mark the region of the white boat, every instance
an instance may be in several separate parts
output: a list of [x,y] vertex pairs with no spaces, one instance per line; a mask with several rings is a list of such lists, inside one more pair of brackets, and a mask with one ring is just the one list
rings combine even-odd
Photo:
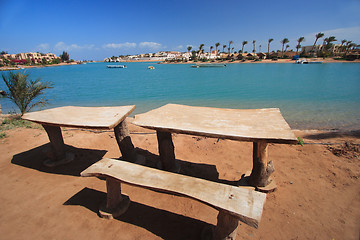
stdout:
[[294,63],[299,64],[320,64],[324,62],[322,61],[309,61],[306,59],[300,59],[298,60]]
[[108,68],[127,68],[127,66],[125,65],[107,65]]
[[218,63],[204,63],[202,64],[198,64],[190,66],[194,68],[205,67],[226,67],[226,64]]

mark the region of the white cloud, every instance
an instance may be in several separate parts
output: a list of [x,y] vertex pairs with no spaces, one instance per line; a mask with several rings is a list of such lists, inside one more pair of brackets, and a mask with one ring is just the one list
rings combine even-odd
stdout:
[[47,43],[41,43],[43,44],[39,44],[36,48],[38,49],[36,50],[43,51],[49,51],[50,49],[50,45]]
[[153,42],[142,42],[138,45],[143,48],[158,49],[162,47],[163,46],[159,43]]
[[135,48],[137,44],[136,43],[132,43],[127,42],[123,43],[111,43],[105,44],[104,43],[103,48],[111,48],[115,49],[124,48]]
[[[358,26],[356,27],[343,28],[327,30],[319,31],[319,32],[323,32],[325,35],[324,37],[335,36],[339,43],[343,39],[350,40],[357,43],[360,41],[360,27]],[[315,36],[318,32],[317,32],[315,33],[307,34],[305,37],[308,43],[309,42],[314,42],[315,40]]]
[[84,50],[84,49],[88,50],[93,49],[95,45],[92,44],[88,45],[79,45],[75,44],[67,45],[66,43],[62,42],[58,42],[55,46],[55,50],[61,51],[65,51],[80,50]]
[[330,30],[324,31],[325,36],[334,36],[336,37],[338,41],[341,41],[343,39],[351,40],[354,41],[358,42],[360,39],[360,27],[352,27],[350,28],[343,28]]
[[175,50],[183,50],[184,48],[184,46],[183,45],[179,45],[175,47]]

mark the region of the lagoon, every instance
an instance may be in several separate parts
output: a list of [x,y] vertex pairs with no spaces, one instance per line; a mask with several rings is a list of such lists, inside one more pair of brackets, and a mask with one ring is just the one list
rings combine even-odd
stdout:
[[[54,88],[47,91],[47,96],[50,100],[49,108],[69,105],[78,106],[98,106],[137,105],[134,114],[142,113],[168,103],[174,103],[197,106],[205,106],[225,108],[266,108],[273,107],[280,108],[283,115],[292,128],[301,129],[338,129],[349,130],[360,129],[360,63],[329,63],[309,65],[275,63],[237,64],[229,64],[223,68],[191,68],[189,64],[161,64],[142,62],[134,63],[118,63],[127,65],[127,69],[117,68],[107,68],[108,63],[92,63],[77,65],[27,69],[33,79],[39,77],[54,83]],[[3,113],[16,111],[16,107],[6,99],[0,98]],[[1,80],[0,89],[7,89]],[[149,65],[156,67],[154,70],[148,70]]]

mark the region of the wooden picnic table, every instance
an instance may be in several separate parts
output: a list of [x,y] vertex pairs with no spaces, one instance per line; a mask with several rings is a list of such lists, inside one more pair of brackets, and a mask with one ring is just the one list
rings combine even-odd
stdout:
[[71,162],[75,158],[74,153],[66,152],[63,137],[61,131],[61,127],[67,127],[100,130],[105,130],[114,129],[115,136],[123,158],[131,162],[135,162],[136,157],[134,147],[132,143],[126,121],[126,117],[137,107],[134,104],[129,106],[103,107],[87,107],[69,106],[61,107],[23,114],[23,119],[42,124],[48,135],[50,141],[52,152],[44,162],[45,166],[52,167]]
[[180,168],[175,160],[174,145],[172,140],[171,133],[187,134],[200,136],[253,142],[253,168],[248,180],[249,184],[263,190],[273,190],[276,186],[275,182],[269,178],[274,169],[272,161],[268,161],[268,143],[291,144],[297,144],[297,139],[278,108],[258,109],[225,109],[205,107],[197,107],[174,104],[168,104],[143,114],[136,115],[133,124],[146,128],[156,130],[157,134],[159,153],[162,166],[165,170],[179,172]]

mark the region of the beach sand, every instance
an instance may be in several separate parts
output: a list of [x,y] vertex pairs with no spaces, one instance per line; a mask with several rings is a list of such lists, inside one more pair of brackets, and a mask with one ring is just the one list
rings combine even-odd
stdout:
[[[107,220],[100,218],[97,214],[98,207],[105,197],[105,181],[97,178],[85,178],[79,177],[80,172],[103,157],[117,158],[121,155],[112,131],[95,132],[72,129],[63,129],[64,142],[76,153],[76,160],[64,166],[50,169],[41,165],[44,159],[43,150],[49,149],[47,133],[43,129],[18,128],[6,131],[8,137],[0,140],[0,203],[0,235],[2,239],[102,239],[199,239],[200,233],[204,226],[215,225],[218,211],[202,203],[186,198],[130,186],[123,184],[122,192],[130,196],[131,202],[129,210],[117,219]],[[276,171],[273,176],[279,186],[276,191],[268,194],[259,228],[255,229],[240,222],[236,239],[359,239],[360,221],[360,168],[359,153],[343,151],[344,155],[336,156],[328,148],[329,146],[315,143],[360,143],[360,133],[340,134],[332,132],[304,131],[295,131],[295,135],[303,137],[306,143],[314,144],[292,145],[269,144],[269,159],[273,159]],[[252,147],[251,143],[174,134],[173,139],[175,146],[176,158],[181,161],[182,171],[214,181],[220,180],[231,183],[238,181],[241,175],[252,168]],[[157,157],[157,147],[156,134],[152,131],[129,124],[132,140],[139,152],[146,155],[154,163]],[[331,147],[339,147],[342,145],[331,145]]]

